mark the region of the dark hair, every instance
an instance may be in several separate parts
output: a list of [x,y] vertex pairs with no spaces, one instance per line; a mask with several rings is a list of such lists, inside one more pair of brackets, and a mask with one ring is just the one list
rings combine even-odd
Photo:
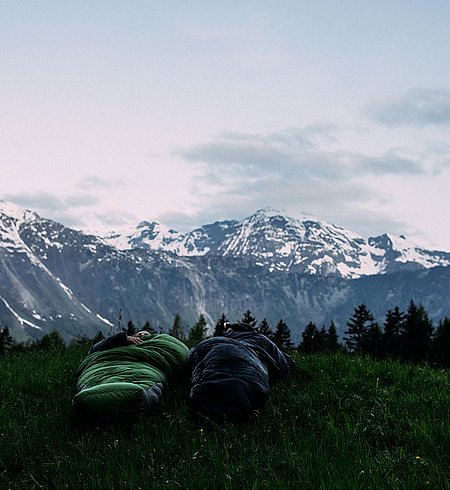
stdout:
[[250,324],[243,322],[239,322],[235,323],[227,323],[226,325],[226,329],[230,329],[235,332],[255,332],[255,330]]

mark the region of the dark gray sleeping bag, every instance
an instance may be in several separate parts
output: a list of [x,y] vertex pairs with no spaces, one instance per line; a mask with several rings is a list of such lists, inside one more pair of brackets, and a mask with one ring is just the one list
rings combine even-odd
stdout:
[[197,419],[208,419],[219,422],[226,420],[239,421],[249,420],[254,413],[263,409],[268,400],[270,392],[270,384],[278,380],[289,378],[295,366],[294,361],[265,336],[254,332],[228,332],[223,336],[210,338],[200,343],[190,351],[187,361],[187,367],[191,380],[191,386],[189,398],[189,408],[193,416]]

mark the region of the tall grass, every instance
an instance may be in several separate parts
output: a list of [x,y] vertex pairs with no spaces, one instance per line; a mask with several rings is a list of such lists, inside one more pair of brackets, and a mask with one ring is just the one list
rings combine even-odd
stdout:
[[223,427],[201,428],[190,420],[186,405],[186,386],[174,387],[168,394],[161,408],[151,416],[128,427],[82,430],[72,424],[71,400],[75,392],[74,374],[78,364],[86,354],[85,346],[53,351],[8,355],[0,359],[0,488],[22,489],[77,489],[148,488],[229,489],[301,488],[310,489],[389,489],[450,488],[450,372],[341,355],[296,356],[297,368],[293,379],[274,385],[269,403],[258,419],[246,425],[229,424]]

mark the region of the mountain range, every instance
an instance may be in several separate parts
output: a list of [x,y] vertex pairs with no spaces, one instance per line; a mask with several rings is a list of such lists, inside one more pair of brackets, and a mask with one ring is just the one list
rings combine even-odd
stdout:
[[334,275],[345,278],[355,278],[367,275],[391,273],[401,270],[415,270],[443,265],[450,265],[450,253],[426,250],[409,241],[405,237],[386,234],[365,240],[355,233],[306,215],[294,218],[283,215],[280,211],[272,209],[263,209],[241,221],[220,221],[206,225],[184,234],[171,230],[156,222],[142,222],[136,228],[119,233],[112,233],[104,237],[105,241],[116,248],[122,250],[142,249],[169,252],[181,257],[210,256],[232,257],[248,260],[270,272],[274,271],[293,272],[327,276]]
[[0,325],[7,325],[17,341],[36,338],[56,328],[67,339],[80,335],[91,337],[101,330],[106,334],[130,319],[138,326],[149,320],[153,327],[167,329],[178,312],[186,325],[192,325],[201,313],[205,314],[211,329],[223,312],[232,321],[239,320],[248,309],[260,320],[265,317],[273,327],[281,317],[286,321],[296,342],[308,321],[325,324],[333,320],[341,334],[354,307],[363,301],[381,323],[388,307],[406,308],[411,299],[423,305],[435,322],[450,314],[450,252],[425,250],[401,236],[386,234],[365,239],[353,232],[307,215],[290,217],[274,209],[264,209],[241,221],[229,220],[207,224],[186,233],[180,233],[157,222],[145,221],[130,229],[98,236],[75,230],[4,201],[0,201]]

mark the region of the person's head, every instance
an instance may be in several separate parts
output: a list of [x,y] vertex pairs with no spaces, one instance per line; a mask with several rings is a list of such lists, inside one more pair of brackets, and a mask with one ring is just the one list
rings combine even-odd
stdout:
[[239,322],[235,323],[227,323],[225,327],[225,332],[255,332],[254,328],[249,324],[244,322]]
[[139,330],[134,336],[142,339],[146,337],[151,335],[151,333],[147,330]]

